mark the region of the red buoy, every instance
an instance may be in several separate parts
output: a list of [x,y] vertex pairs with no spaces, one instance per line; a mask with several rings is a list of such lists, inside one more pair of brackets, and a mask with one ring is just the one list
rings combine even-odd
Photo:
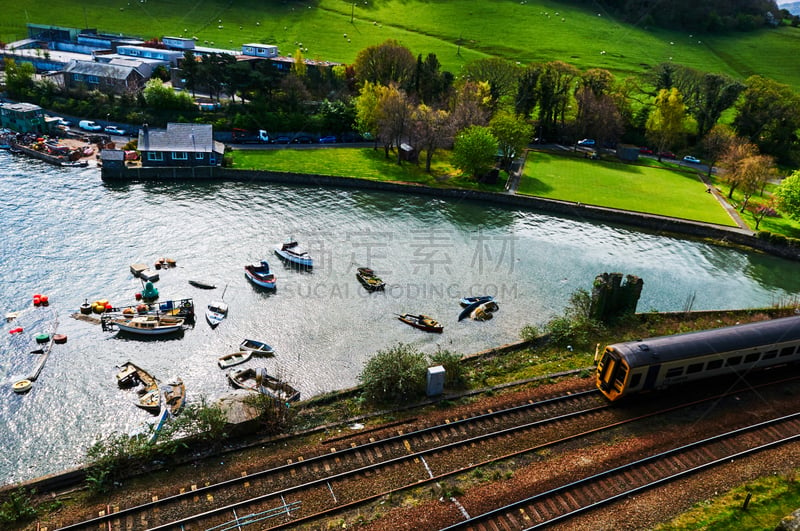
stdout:
[[62,344],[67,342],[67,336],[63,334],[56,334],[53,336],[53,340],[55,343]]
[[33,300],[34,307],[35,306],[39,306],[41,303],[41,299],[39,295],[34,295]]
[[40,303],[43,305],[48,305],[49,301],[48,302],[48,297],[44,295],[41,295],[40,298]]
[[142,296],[141,293],[137,293],[139,292],[135,293],[135,298],[137,301],[141,300]]
[[11,329],[9,331],[10,334],[20,333],[24,330],[23,329],[22,327],[19,327]]

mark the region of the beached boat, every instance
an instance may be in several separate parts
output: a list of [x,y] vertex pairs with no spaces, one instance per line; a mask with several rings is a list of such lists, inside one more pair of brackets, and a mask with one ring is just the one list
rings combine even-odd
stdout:
[[443,326],[437,321],[429,316],[423,315],[401,314],[403,315],[398,315],[398,319],[407,324],[413,327],[429,332],[439,333],[443,332]]
[[472,311],[470,315],[471,319],[479,321],[484,321],[489,320],[493,318],[493,312],[499,309],[498,305],[493,301],[488,301],[481,303],[476,307]]
[[384,290],[385,286],[385,282],[377,276],[372,269],[364,267],[357,268],[356,276],[359,281],[366,290],[370,292]]
[[184,407],[186,399],[185,385],[181,378],[176,378],[161,386],[161,390],[163,397],[163,404],[165,408],[171,416],[177,416]]
[[246,265],[244,268],[246,278],[255,285],[267,289],[276,289],[276,277],[271,271],[267,261],[262,260],[260,266],[254,265]]
[[460,299],[460,303],[462,307],[468,306],[476,302],[482,303],[494,300],[494,296],[476,296],[472,297],[464,297]]
[[228,305],[222,301],[212,301],[207,306],[205,314],[206,319],[210,326],[213,328],[220,324],[227,315],[228,311]]
[[286,262],[304,268],[313,268],[313,260],[309,253],[299,246],[298,242],[290,239],[275,248],[275,253]]
[[273,355],[274,351],[271,346],[263,342],[255,340],[249,339],[244,339],[239,346],[240,351],[250,351],[257,355]]
[[110,325],[110,329],[115,328],[122,332],[134,335],[149,335],[147,336],[172,334],[183,330],[184,324],[184,319],[179,317],[163,315],[137,315],[129,318],[125,317],[108,319],[106,322]]
[[294,388],[289,384],[269,375],[264,368],[246,368],[244,369],[231,369],[227,376],[233,385],[240,388],[268,395],[282,402],[291,402],[299,400],[300,395],[299,391]]
[[218,358],[218,364],[221,369],[225,369],[245,362],[250,360],[253,354],[253,351],[240,351],[224,355]]
[[127,362],[119,367],[120,369],[116,376],[118,385],[122,387],[139,386],[136,392],[136,397],[133,402],[138,406],[146,410],[157,413],[161,411],[161,403],[162,393],[158,382],[150,373],[130,362]]
[[485,303],[479,300],[471,303],[463,308],[458,317],[458,321],[461,321],[466,318],[471,316],[472,312],[481,305]]

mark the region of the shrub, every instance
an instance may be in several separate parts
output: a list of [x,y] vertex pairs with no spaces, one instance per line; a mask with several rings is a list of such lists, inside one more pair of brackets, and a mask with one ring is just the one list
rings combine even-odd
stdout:
[[424,394],[426,373],[428,365],[425,355],[420,352],[413,346],[401,343],[387,350],[377,352],[366,364],[359,377],[362,387],[365,400],[375,403],[396,403],[415,399]]
[[466,387],[466,372],[461,362],[462,354],[453,353],[448,350],[439,349],[430,357],[432,363],[436,365],[441,365],[445,370],[445,386],[449,388],[457,389]]
[[527,325],[522,328],[520,332],[520,336],[523,341],[528,341],[528,342],[536,340],[540,335],[540,331],[537,326],[531,325]]
[[34,492],[29,492],[25,489],[21,487],[10,492],[0,505],[0,522],[5,523],[12,523],[24,520],[32,520],[36,515],[36,511],[31,502],[30,496]]

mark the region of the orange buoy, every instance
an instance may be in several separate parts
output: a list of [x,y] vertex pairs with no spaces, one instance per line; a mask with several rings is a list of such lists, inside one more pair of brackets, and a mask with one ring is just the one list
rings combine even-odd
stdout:
[[67,342],[67,336],[63,334],[54,334],[52,338],[55,343],[62,344]]
[[146,313],[148,309],[147,305],[143,304],[141,304],[137,306],[137,312],[141,314]]

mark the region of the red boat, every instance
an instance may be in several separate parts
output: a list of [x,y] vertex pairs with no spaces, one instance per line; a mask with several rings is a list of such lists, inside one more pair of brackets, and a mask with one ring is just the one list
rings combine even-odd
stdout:
[[276,289],[276,279],[275,275],[271,273],[268,263],[265,261],[261,261],[261,266],[251,265],[246,265],[244,269],[246,278],[256,285],[266,289]]

